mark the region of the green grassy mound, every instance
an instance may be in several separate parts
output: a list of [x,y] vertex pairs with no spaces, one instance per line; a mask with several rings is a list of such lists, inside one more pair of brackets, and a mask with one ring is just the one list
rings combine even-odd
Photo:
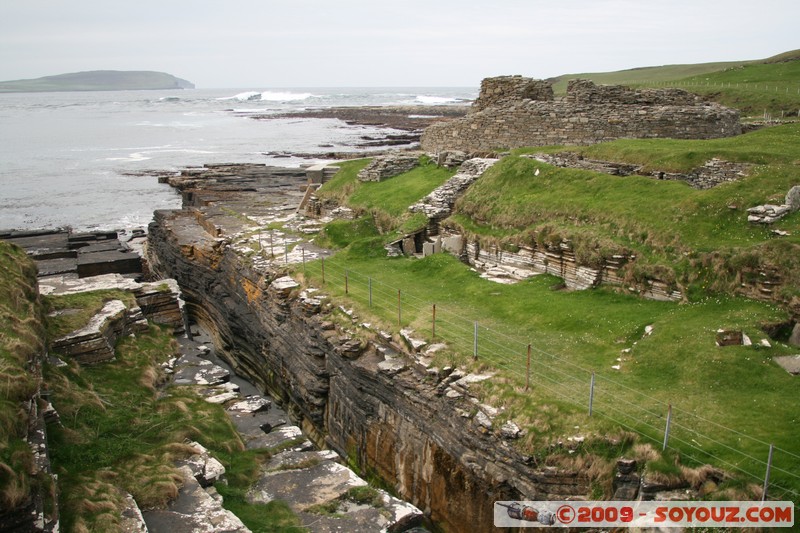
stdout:
[[[636,176],[624,177],[551,167],[519,155],[542,149],[520,150],[501,160],[467,191],[446,223],[485,243],[510,249],[537,239],[570,239],[587,265],[621,249],[637,255],[631,279],[670,275],[689,297],[686,303],[646,301],[609,287],[577,292],[564,291],[559,279],[541,275],[511,286],[489,282],[448,254],[424,258],[386,258],[381,245],[396,236],[396,230],[383,230],[372,211],[363,210],[361,219],[331,222],[324,232],[325,243],[341,250],[325,262],[325,281],[320,262],[305,264],[304,279],[354,310],[360,319],[388,332],[410,327],[429,342],[446,342],[447,348],[435,356],[434,365],[463,365],[472,370],[496,373],[478,387],[481,400],[504,408],[497,423],[511,418],[528,432],[516,445],[545,463],[584,468],[597,476],[597,496],[608,496],[610,460],[623,454],[651,462],[651,478],[713,487],[713,498],[754,497],[764,473],[769,442],[777,446],[770,494],[792,499],[800,493],[800,453],[793,421],[798,410],[797,380],[771,361],[774,356],[795,354],[783,334],[770,338],[789,319],[784,307],[733,296],[745,273],[768,267],[777,269],[785,282],[782,297],[788,301],[800,294],[800,215],[795,213],[774,226],[792,234],[783,238],[748,223],[745,208],[767,202],[781,202],[787,190],[797,183],[799,126],[785,125],[734,138],[710,141],[625,140],[589,147],[571,148],[589,157],[637,163],[658,170],[688,170],[713,157],[755,164],[750,177],[701,192],[684,184]],[[719,348],[714,337],[719,328],[743,330],[754,341],[754,345]],[[331,183],[341,203],[352,204],[356,192],[344,190],[353,179],[342,172]],[[669,448],[661,454],[667,408],[674,407]],[[578,455],[568,454],[569,436],[585,436]],[[586,415],[592,372],[596,379],[592,418]],[[527,345],[532,353],[531,388],[525,390]],[[727,472],[709,486],[707,463]]]

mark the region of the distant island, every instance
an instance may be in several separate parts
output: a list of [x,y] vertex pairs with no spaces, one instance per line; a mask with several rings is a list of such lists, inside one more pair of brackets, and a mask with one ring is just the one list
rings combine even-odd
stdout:
[[140,90],[189,89],[195,88],[194,84],[166,73],[151,71],[129,71],[97,70],[48,76],[34,79],[26,79],[0,82],[0,93],[21,92],[87,91]]

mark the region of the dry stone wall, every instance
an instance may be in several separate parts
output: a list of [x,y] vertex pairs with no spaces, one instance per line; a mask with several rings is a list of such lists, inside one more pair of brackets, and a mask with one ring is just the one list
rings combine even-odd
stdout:
[[548,82],[519,77],[503,77],[484,80],[480,96],[467,116],[447,122],[435,124],[426,129],[421,140],[422,148],[427,151],[460,150],[471,153],[484,153],[511,148],[560,144],[569,145],[585,145],[622,138],[656,138],[701,139],[727,137],[742,133],[738,112],[714,103],[704,102],[691,93],[676,89],[639,91],[619,86],[598,86],[588,80],[574,80],[569,84],[566,97],[552,97],[552,88],[547,92]]

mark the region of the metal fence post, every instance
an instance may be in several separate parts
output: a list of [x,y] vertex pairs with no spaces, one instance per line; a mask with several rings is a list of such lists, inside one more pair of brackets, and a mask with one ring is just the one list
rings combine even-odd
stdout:
[[402,327],[401,312],[401,291],[399,288],[397,293],[398,297],[398,327]]
[[322,256],[321,259],[321,269],[322,283],[324,286],[325,282],[325,273],[324,260],[324,256]]
[[767,496],[769,481],[770,474],[772,461],[774,448],[774,444],[770,444],[764,484],[763,488],[761,501],[765,501]]
[[528,344],[527,347],[526,373],[526,382],[525,391],[527,392],[530,387],[530,377],[531,355],[531,344]]
[[671,422],[672,410],[671,404],[668,404],[668,410],[666,422],[665,433],[662,449],[662,451],[666,450],[668,442]]
[[476,320],[474,323],[474,329],[473,350],[473,358],[476,359],[478,358],[478,323]]
[[345,282],[345,294],[349,294],[349,285],[348,272],[346,269],[344,274]]
[[370,276],[368,279],[369,304],[369,307],[372,307],[372,281]]
[[436,303],[432,304],[432,339],[434,339],[436,334]]
[[593,408],[593,401],[595,382],[595,373],[592,371],[590,383],[589,399],[589,403],[588,416],[591,417]]

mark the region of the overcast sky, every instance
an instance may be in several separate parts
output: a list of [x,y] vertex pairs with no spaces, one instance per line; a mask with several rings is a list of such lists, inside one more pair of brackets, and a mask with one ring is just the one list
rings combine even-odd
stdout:
[[22,79],[85,70],[153,70],[167,72],[195,83],[198,88],[249,88],[363,86],[477,86],[484,77],[511,73],[543,78],[569,73],[608,71],[654,65],[759,59],[800,47],[800,0],[483,0],[225,0],[0,0],[0,80]]

